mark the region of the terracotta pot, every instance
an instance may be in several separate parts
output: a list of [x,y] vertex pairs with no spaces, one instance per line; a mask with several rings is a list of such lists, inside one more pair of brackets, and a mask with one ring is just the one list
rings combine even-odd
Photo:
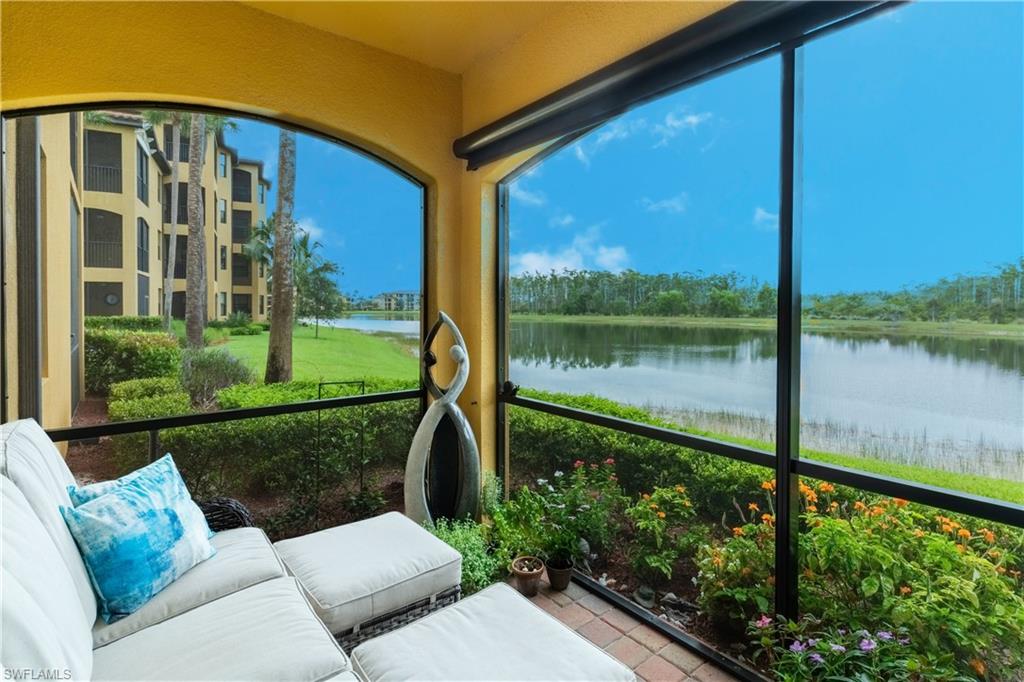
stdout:
[[537,594],[541,577],[544,570],[544,564],[539,558],[531,556],[518,556],[511,562],[510,569],[514,576],[514,583],[517,590],[526,597],[531,597]]
[[549,582],[553,590],[561,591],[566,589],[570,583],[574,564],[572,560],[556,560],[550,560],[545,563]]

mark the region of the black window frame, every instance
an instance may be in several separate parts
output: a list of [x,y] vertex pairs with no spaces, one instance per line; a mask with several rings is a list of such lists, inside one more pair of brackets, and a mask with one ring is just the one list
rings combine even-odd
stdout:
[[[84,190],[119,194],[123,192],[123,142],[121,133],[101,130],[86,129],[84,133],[83,145],[84,161]],[[92,162],[99,151],[99,147],[109,144],[116,147],[116,153],[111,161],[97,164]]]
[[252,203],[252,172],[241,168],[232,168],[232,202]]
[[227,153],[223,151],[218,151],[218,176],[225,178],[227,177],[227,170],[228,166],[227,161]]
[[[174,159],[175,162],[183,162],[187,163],[189,160],[189,135],[179,133],[179,157]],[[170,150],[172,146],[173,136],[173,124],[168,123],[164,125],[164,134],[163,138],[164,144],[163,149],[166,158],[170,161]]]
[[136,236],[137,244],[137,271],[149,274],[149,250],[150,238],[149,225],[143,217],[137,217],[137,224]]
[[[124,216],[115,212],[97,208],[88,207],[84,208],[83,248],[83,266],[88,267],[117,268],[123,267],[124,223]],[[116,226],[110,221],[110,216],[116,216],[117,220]]]
[[228,254],[228,247],[225,245],[219,245],[219,250],[220,270],[227,270]]
[[148,193],[149,191],[149,158],[148,154],[141,143],[137,143],[137,165],[136,169],[137,183],[137,198],[142,201],[145,205],[149,205]]
[[[751,54],[742,35],[734,40],[739,51],[730,51],[729,41],[722,42],[720,64],[706,68],[704,74],[674,88],[648,92],[633,92],[634,101],[599,119],[589,119],[586,102],[567,106],[568,117],[585,121],[498,181],[495,202],[497,230],[495,303],[497,307],[496,382],[498,388],[496,426],[496,462],[498,478],[506,481],[511,458],[507,414],[510,405],[689,448],[764,467],[776,478],[775,611],[792,619],[798,616],[799,477],[807,477],[1013,526],[1024,528],[1024,505],[826,463],[801,455],[799,447],[801,318],[801,263],[803,46],[810,41],[864,20],[899,3],[834,3],[834,7],[845,4],[850,15]],[[518,178],[589,131],[634,106],[679,91],[746,63],[780,54],[781,130],[779,136],[780,163],[777,340],[778,338],[775,453],[521,396],[509,376],[509,186]],[[745,680],[763,679],[750,668],[684,632],[664,625],[657,617],[587,576],[577,573],[574,577],[589,591],[599,594],[681,644],[714,661]],[[467,161],[470,169],[517,151],[514,131],[508,141],[496,141],[472,150],[470,146],[501,121],[456,141],[456,154]],[[583,91],[588,77],[564,90]],[[813,12],[831,3],[809,3]],[[545,101],[521,109],[524,113]],[[742,6],[773,3],[737,3]],[[535,124],[544,132],[544,120]]]

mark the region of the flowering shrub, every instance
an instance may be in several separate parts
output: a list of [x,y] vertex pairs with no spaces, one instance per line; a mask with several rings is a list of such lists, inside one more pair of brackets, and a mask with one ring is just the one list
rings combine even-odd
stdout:
[[885,627],[873,631],[836,627],[823,627],[819,620],[809,617],[794,622],[764,615],[749,624],[748,632],[755,645],[755,657],[772,670],[778,680],[945,680],[962,679],[951,665],[949,654],[941,655],[937,661],[917,652],[907,631],[901,628]]
[[[976,674],[979,666],[998,676],[1024,669],[1024,602],[1015,542],[1000,546],[998,533],[987,527],[966,527],[968,522],[939,515],[930,517],[903,499],[856,500],[852,505],[832,500],[833,486],[825,482],[814,486],[800,484],[802,510],[800,602],[804,612],[815,614],[825,621],[874,631],[888,624],[909,629],[915,655],[948,653],[964,674]],[[750,502],[744,521],[721,546],[704,548],[698,556],[700,599],[702,607],[717,618],[748,621],[767,611],[772,598],[773,522],[769,498],[766,511],[757,519],[758,505]],[[764,490],[771,492],[775,484],[766,481]]]
[[634,568],[640,577],[652,583],[660,579],[671,579],[675,565],[683,554],[693,545],[689,521],[694,517],[693,506],[683,485],[672,486],[655,488],[650,494],[645,493],[625,512],[633,525],[633,537],[632,560]]

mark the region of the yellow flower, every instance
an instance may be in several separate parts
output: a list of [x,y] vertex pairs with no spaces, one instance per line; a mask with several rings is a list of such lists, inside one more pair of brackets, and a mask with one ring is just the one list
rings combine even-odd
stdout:
[[675,489],[676,492],[681,494],[685,492],[685,487],[681,485],[677,485],[676,484]]
[[658,509],[658,505],[656,503],[652,503],[648,506],[653,510],[657,510]]

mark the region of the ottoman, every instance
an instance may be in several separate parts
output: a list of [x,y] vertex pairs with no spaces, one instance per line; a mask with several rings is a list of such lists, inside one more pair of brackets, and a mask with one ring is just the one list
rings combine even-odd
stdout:
[[637,679],[632,671],[614,658],[531,603],[506,584],[498,583],[452,606],[435,612],[400,629],[360,644],[350,655],[354,672],[365,680],[394,682],[406,680],[441,681],[519,680],[542,681],[632,682]]
[[461,578],[461,554],[400,513],[390,512],[367,520],[343,525],[275,543],[275,547],[289,572],[297,578],[317,614],[346,650],[365,640],[405,624],[432,611],[459,600]]

